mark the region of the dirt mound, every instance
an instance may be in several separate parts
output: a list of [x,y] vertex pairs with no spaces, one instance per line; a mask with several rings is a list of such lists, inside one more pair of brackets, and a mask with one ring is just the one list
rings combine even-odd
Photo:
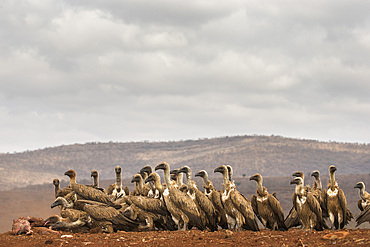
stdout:
[[258,232],[246,231],[236,232],[232,232],[228,230],[220,230],[215,232],[194,230],[186,231],[176,231],[172,232],[166,231],[140,232],[118,232],[110,234],[100,233],[95,234],[87,233],[78,233],[60,232],[60,234],[46,234],[41,231],[32,235],[14,235],[10,232],[0,234],[0,246],[22,246],[26,247],[51,246],[153,246],[325,246],[333,244],[349,246],[370,246],[370,229],[349,229],[337,231],[326,230],[322,232],[299,230],[301,229],[291,229],[284,232],[265,230]]

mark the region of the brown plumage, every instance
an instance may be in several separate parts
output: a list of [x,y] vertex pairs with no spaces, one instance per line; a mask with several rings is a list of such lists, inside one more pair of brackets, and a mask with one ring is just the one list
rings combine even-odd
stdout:
[[292,194],[293,205],[296,211],[300,221],[305,229],[315,229],[319,231],[323,231],[323,224],[322,213],[320,205],[314,196],[310,193],[305,190],[303,180],[301,177],[297,177],[291,181],[290,184],[296,184],[295,192]]
[[222,195],[222,199],[227,217],[229,228],[234,230],[243,228],[248,230],[259,231],[259,228],[256,220],[254,214],[251,204],[246,198],[237,191],[234,184],[230,182],[229,177],[230,177],[228,168],[223,164],[214,170],[214,172],[220,172],[223,176],[223,182],[224,192]]
[[[171,185],[170,178],[170,167],[168,163],[164,162],[156,166],[154,170],[163,170],[164,172],[165,181],[167,188],[163,191],[163,196],[167,206],[170,199],[174,207],[178,209],[177,211],[181,214],[181,218],[183,222],[183,226],[182,230],[187,230],[188,224],[202,230],[205,228],[199,216],[199,212],[196,205],[192,199],[188,196],[184,195],[181,191]],[[179,221],[176,218],[175,223],[179,226],[181,225]],[[168,208],[171,214],[172,214],[170,208]]]
[[208,227],[211,231],[216,231],[218,227],[217,224],[217,216],[213,204],[207,196],[199,190],[195,184],[195,183],[191,178],[191,171],[190,167],[186,166],[183,166],[179,171],[179,173],[183,173],[186,175],[187,179],[188,193],[195,203],[197,207],[200,214],[200,216],[204,226]]
[[[288,228],[297,227],[301,226],[302,228],[301,222],[296,211],[296,209],[293,205],[286,217],[284,221],[284,223],[287,227]],[[297,171],[292,174],[293,177],[301,177],[304,184],[304,179],[305,177],[303,172],[301,171]],[[311,192],[312,190],[312,188],[308,185],[307,185],[302,188],[307,192]],[[312,195],[317,195],[317,192],[316,192]]]
[[82,204],[82,210],[88,214],[94,221],[99,222],[105,222],[103,223],[109,222],[108,225],[112,224],[114,230],[132,231],[136,230],[139,224],[127,217],[123,213],[124,209],[118,210],[103,203],[95,202],[91,202],[83,200],[79,200]]
[[364,207],[364,210],[360,212],[360,213],[356,218],[356,227],[357,227],[363,223],[365,222],[369,222],[370,224],[370,205],[368,205],[368,207],[367,205],[365,209]]
[[288,230],[284,223],[284,213],[279,201],[275,197],[268,193],[267,189],[263,185],[263,179],[260,174],[256,174],[252,176],[251,175],[250,180],[256,180],[257,186],[256,195],[252,195],[251,202],[254,212],[260,220],[263,225],[267,228],[274,230]]
[[70,170],[64,173],[70,178],[70,185],[73,191],[78,195],[88,200],[96,201],[101,202],[113,207],[120,208],[121,206],[114,204],[108,196],[103,192],[94,188],[84,185],[76,183],[76,173],[74,170]]
[[85,213],[84,213],[77,219],[73,221],[67,221],[56,218],[58,217],[53,216],[48,218],[49,223],[51,219],[57,219],[57,221],[51,225],[51,229],[55,230],[59,230],[77,232],[86,232],[90,229],[89,225],[91,222],[91,218]]
[[344,192],[340,189],[336,180],[335,179],[335,174],[336,168],[333,164],[329,169],[330,176],[328,185],[327,189],[323,191],[323,196],[324,202],[328,211],[329,217],[330,220],[336,229],[343,229],[346,224],[353,218],[353,214],[347,207],[347,203],[346,198]]
[[[63,221],[67,221],[72,222],[78,220],[85,212],[82,211],[78,209],[74,208],[74,205],[75,201],[68,198],[68,199],[64,197],[59,197],[54,200],[55,201],[51,204],[51,208],[53,208],[57,206],[61,207],[61,211],[60,214],[63,220]],[[74,194],[74,192],[69,193],[72,194]]]
[[171,220],[175,226],[177,230],[186,230],[186,227],[184,227],[184,220],[182,219],[188,219],[184,212],[179,208],[175,206],[175,205],[172,200],[170,200],[169,194],[167,194],[163,195],[164,189],[161,182],[160,176],[155,172],[152,172],[145,181],[148,182],[153,183],[155,192],[156,191],[158,191],[158,199],[165,204],[166,208],[170,214]]
[[224,229],[228,228],[227,220],[224,206],[222,203],[221,194],[220,192],[216,190],[212,183],[208,178],[208,173],[204,170],[202,170],[195,174],[195,177],[201,177],[203,181],[203,187],[205,190],[204,192],[206,196],[210,199],[214,206],[217,217],[217,221],[218,225]]

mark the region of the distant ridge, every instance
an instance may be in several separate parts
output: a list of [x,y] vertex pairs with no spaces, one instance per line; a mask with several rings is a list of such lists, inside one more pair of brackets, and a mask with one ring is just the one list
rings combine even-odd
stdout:
[[143,165],[149,165],[153,167],[160,162],[167,161],[173,168],[185,165],[190,166],[194,172],[203,169],[207,170],[212,177],[214,168],[221,164],[229,164],[233,166],[235,175],[239,177],[252,175],[257,172],[265,176],[290,176],[293,171],[300,170],[309,173],[317,168],[323,174],[328,173],[328,167],[334,163],[338,169],[338,174],[368,174],[370,165],[370,144],[364,144],[329,142],[289,138],[278,136],[254,136],[238,136],[164,142],[138,142],[120,143],[116,142],[102,143],[93,143],[66,145],[27,152],[0,155],[0,190],[9,190],[14,187],[23,187],[30,185],[49,183],[55,178],[66,179],[63,175],[65,171],[72,168],[77,171],[78,179],[90,179],[90,171],[94,169],[99,170],[101,179],[114,179],[114,166],[119,165],[123,167],[123,177],[130,177],[138,171]]

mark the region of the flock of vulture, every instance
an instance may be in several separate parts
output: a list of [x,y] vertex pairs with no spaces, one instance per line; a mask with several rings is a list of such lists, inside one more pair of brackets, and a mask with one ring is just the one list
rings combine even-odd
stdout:
[[[214,169],[214,173],[221,173],[223,177],[223,190],[217,191],[209,179],[206,171],[200,171],[194,175],[203,179],[203,190],[200,189],[192,179],[191,169],[187,166],[177,169],[171,170],[168,163],[164,162],[156,166],[153,173],[151,166],[145,166],[134,176],[131,183],[135,183],[135,189],[129,192],[127,187],[123,188],[121,180],[121,167],[115,167],[116,182],[107,189],[99,187],[98,171],[92,171],[93,185],[84,185],[76,182],[76,173],[73,169],[64,173],[70,178],[70,185],[60,190],[59,180],[54,178],[55,194],[56,198],[50,207],[60,207],[60,215],[53,215],[46,220],[45,224],[51,225],[52,230],[89,231],[96,229],[102,232],[126,231],[165,230],[187,230],[192,228],[215,231],[220,228],[234,230],[246,230],[259,231],[258,219],[266,229],[277,230],[286,230],[292,227],[298,227],[320,231],[324,229],[342,229],[353,218],[353,214],[348,210],[345,195],[339,187],[335,177],[336,166],[329,166],[330,177],[327,189],[322,188],[319,171],[315,171],[311,174],[316,178],[312,187],[304,185],[304,174],[300,172],[293,173],[294,179],[289,183],[295,185],[295,191],[292,196],[293,206],[286,219],[279,201],[274,194],[270,194],[263,185],[263,177],[258,173],[249,178],[256,181],[257,187],[256,194],[249,200],[238,191],[232,178],[232,166],[222,165]],[[358,182],[355,187],[360,189],[360,199],[358,203],[361,212],[356,218],[357,226],[365,222],[370,222],[370,194],[365,191],[365,186],[363,182]],[[165,182],[162,184],[158,170],[163,170]],[[184,173],[186,177],[186,184],[182,182]]]

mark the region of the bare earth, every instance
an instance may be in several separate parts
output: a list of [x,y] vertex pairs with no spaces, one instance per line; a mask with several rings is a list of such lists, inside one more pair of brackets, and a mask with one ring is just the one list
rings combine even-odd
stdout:
[[124,232],[118,232],[110,234],[102,233],[78,233],[60,232],[60,234],[45,234],[37,233],[28,236],[24,235],[15,236],[10,232],[0,234],[0,246],[21,246],[25,247],[48,246],[326,246],[330,245],[345,246],[370,246],[370,229],[348,229],[337,231],[326,230],[322,232],[306,231],[299,229],[291,229],[285,232],[262,230],[260,232],[244,231],[234,233],[228,230],[220,230],[216,232],[193,230],[184,232],[180,231]]

